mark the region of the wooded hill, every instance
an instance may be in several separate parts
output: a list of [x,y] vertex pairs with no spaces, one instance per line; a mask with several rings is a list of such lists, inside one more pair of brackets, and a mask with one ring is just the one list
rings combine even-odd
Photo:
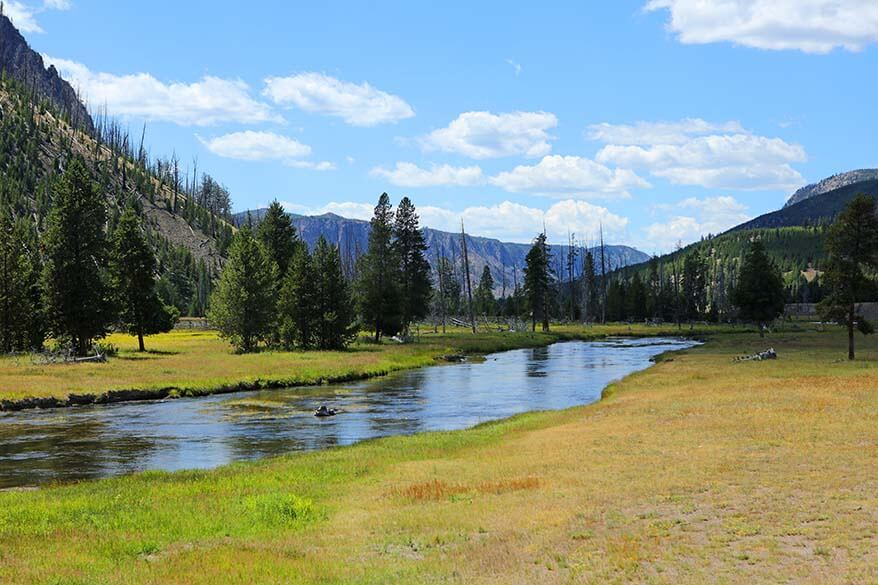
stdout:
[[73,158],[82,159],[105,195],[109,209],[110,230],[127,204],[133,205],[142,219],[159,262],[159,292],[165,301],[178,307],[183,315],[203,315],[215,274],[222,268],[224,252],[232,236],[229,193],[208,175],[197,176],[197,169],[192,169],[192,176],[175,160],[150,157],[144,145],[145,132],[134,139],[118,124],[104,115],[93,120],[81,102],[72,102],[76,95],[72,87],[59,77],[53,68],[45,69],[41,57],[29,47],[7,17],[0,15],[0,208],[12,215],[16,222],[24,222],[37,242],[45,229],[45,221],[51,208],[53,186],[57,178]]

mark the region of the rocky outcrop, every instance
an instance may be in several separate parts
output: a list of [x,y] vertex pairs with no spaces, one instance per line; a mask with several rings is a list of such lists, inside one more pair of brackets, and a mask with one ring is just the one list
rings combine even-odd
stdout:
[[54,66],[46,67],[40,54],[34,51],[6,15],[0,15],[0,69],[9,77],[34,90],[38,97],[50,101],[56,110],[67,117],[73,125],[92,133],[94,128],[92,119],[73,87],[59,75]]
[[808,185],[800,189],[793,194],[786,203],[784,207],[789,207],[810,198],[842,188],[852,184],[868,181],[878,180],[878,169],[859,169],[834,175],[814,184]]

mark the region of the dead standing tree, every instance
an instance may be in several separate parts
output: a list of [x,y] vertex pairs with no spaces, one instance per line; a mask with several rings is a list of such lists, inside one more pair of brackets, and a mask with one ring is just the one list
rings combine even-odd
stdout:
[[465,276],[465,281],[468,303],[468,311],[473,334],[477,333],[477,327],[474,312],[471,277],[466,236],[463,220],[461,220],[461,237]]

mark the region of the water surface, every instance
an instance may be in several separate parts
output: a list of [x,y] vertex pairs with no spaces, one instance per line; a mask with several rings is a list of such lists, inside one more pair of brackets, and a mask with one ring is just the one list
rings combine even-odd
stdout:
[[[598,401],[607,384],[648,366],[651,358],[661,352],[693,346],[691,341],[672,339],[622,339],[603,342],[563,342],[542,348],[518,350],[488,355],[484,362],[445,365],[408,371],[367,381],[328,386],[296,388],[152,402],[136,402],[59,409],[0,413],[0,488],[40,485],[48,482],[99,478],[144,470],[206,468],[293,451],[322,449],[382,436],[462,428],[528,411],[559,409]],[[318,419],[312,413],[322,403],[343,411],[337,417]]]

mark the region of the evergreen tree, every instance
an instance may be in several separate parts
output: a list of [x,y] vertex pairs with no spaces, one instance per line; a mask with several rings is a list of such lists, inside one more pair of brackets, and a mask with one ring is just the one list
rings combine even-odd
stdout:
[[431,269],[425,255],[427,248],[415,208],[408,197],[404,197],[397,208],[393,233],[395,238],[394,246],[396,255],[400,263],[400,273],[399,277],[402,315],[402,331],[407,334],[411,323],[426,316],[429,309],[429,302],[432,292]]
[[179,316],[178,309],[163,304],[156,292],[155,280],[156,262],[155,257],[144,236],[139,219],[132,208],[128,208],[122,215],[114,232],[111,261],[112,284],[116,295],[122,324],[129,333],[138,337],[139,351],[145,351],[144,336],[170,331]]
[[658,257],[654,256],[649,260],[649,269],[647,287],[647,315],[654,319],[662,318],[664,311],[664,289],[659,267]]
[[239,352],[251,352],[257,349],[259,343],[271,334],[275,316],[275,296],[277,276],[277,267],[268,257],[262,245],[253,236],[249,228],[244,227],[235,234],[230,247],[228,260],[223,270],[218,284],[210,300],[209,319],[223,337],[229,340]]
[[834,320],[846,326],[848,334],[848,359],[855,359],[854,331],[858,330],[864,334],[873,333],[873,326],[857,312],[856,303],[864,300],[864,295],[873,291],[875,284],[870,276],[878,267],[878,223],[875,198],[865,195],[858,195],[848,205],[831,227],[825,244],[829,257],[824,276],[824,284],[828,290],[824,299],[820,304],[820,311],[824,318]]
[[343,349],[355,338],[357,331],[350,287],[344,275],[339,247],[332,246],[321,236],[316,244],[312,260],[317,287],[317,311],[319,319],[317,340],[318,346],[322,349]]
[[316,271],[307,247],[299,246],[294,254],[289,269],[283,279],[278,297],[278,313],[279,339],[286,349],[291,349],[296,346],[302,349],[310,349],[317,341],[321,317],[320,276]]
[[525,259],[526,265],[524,269],[524,292],[527,302],[527,306],[531,315],[532,329],[535,332],[537,320],[542,323],[542,331],[549,332],[549,313],[551,289],[550,254],[545,234],[539,234]]
[[699,319],[706,311],[707,298],[706,277],[707,269],[704,260],[696,250],[685,256],[683,264],[682,283],[683,305],[684,316],[690,321]]
[[264,217],[256,230],[256,237],[263,245],[270,259],[277,264],[281,277],[285,276],[297,246],[301,244],[299,240],[295,229],[290,218],[285,212],[283,207],[276,199],[270,205]]
[[763,244],[758,240],[753,240],[749,250],[744,258],[740,271],[737,286],[733,294],[733,303],[740,308],[740,317],[744,320],[758,324],[760,329],[760,336],[764,335],[764,327],[783,313],[785,302],[785,294],[782,275],[766,255]]
[[9,214],[4,212],[0,218],[0,353],[8,353],[28,349],[31,341],[30,328],[30,320],[33,310],[29,278],[31,267],[30,261]]
[[437,273],[438,273],[437,279],[441,281],[439,288],[442,291],[443,299],[436,295],[437,302],[444,302],[445,315],[458,315],[460,312],[460,307],[462,291],[461,283],[456,274],[453,262],[445,257],[440,257],[438,261]]
[[372,218],[367,251],[358,260],[358,279],[356,285],[357,306],[363,323],[367,323],[373,327],[376,343],[385,335],[394,335],[402,329],[402,314],[399,275],[399,264],[393,241],[393,213],[388,195],[384,193],[380,197]]
[[585,293],[585,320],[588,322],[593,322],[598,320],[600,316],[600,295],[594,255],[589,249],[586,253],[583,268],[584,289]]
[[496,302],[493,291],[494,285],[493,277],[489,267],[486,265],[483,270],[480,280],[475,292],[474,301],[478,313],[484,315],[494,314]]
[[104,230],[106,222],[105,202],[83,163],[78,159],[73,159],[57,183],[44,241],[46,260],[43,277],[46,313],[51,334],[58,340],[69,340],[78,355],[85,355],[91,346],[93,340],[104,336],[115,317],[109,287],[103,269],[107,259],[107,244]]
[[634,320],[641,321],[647,316],[647,291],[639,273],[635,273],[630,282],[626,297],[626,309],[627,317]]

